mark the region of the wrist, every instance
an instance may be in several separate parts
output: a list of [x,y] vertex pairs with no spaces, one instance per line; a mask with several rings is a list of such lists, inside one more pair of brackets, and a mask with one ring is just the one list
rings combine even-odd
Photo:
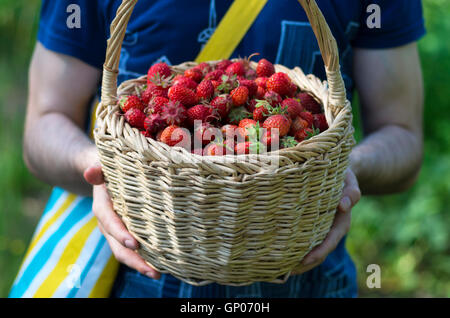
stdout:
[[96,146],[92,144],[82,149],[78,154],[75,159],[75,167],[77,172],[82,176],[86,169],[93,166],[100,165],[98,153]]
[[358,148],[355,148],[351,153],[349,159],[349,167],[355,175],[358,181],[360,182],[363,176],[363,172],[364,168],[363,161],[358,150]]

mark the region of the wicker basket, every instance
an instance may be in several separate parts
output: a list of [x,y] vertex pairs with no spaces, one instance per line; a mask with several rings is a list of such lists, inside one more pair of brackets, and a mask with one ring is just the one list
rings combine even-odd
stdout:
[[[345,95],[345,89],[340,71],[336,42],[314,0],[299,0],[308,16],[319,43],[326,67],[328,84],[311,75],[306,76],[298,67],[292,70],[276,64],[276,71],[286,72],[299,87],[315,96],[324,106],[330,129],[294,147],[262,155],[207,157],[197,156],[181,148],[173,148],[144,136],[125,122],[123,116],[118,116],[117,95],[134,92],[136,84],[146,83],[145,77],[125,82],[117,91],[117,75],[121,46],[132,10],[137,0],[124,0],[111,27],[111,37],[108,44],[102,87],[102,101],[97,113],[98,127],[95,131],[95,139],[99,152],[108,190],[112,199],[115,211],[119,214],[128,229],[140,243],[139,254],[150,264],[162,273],[169,273],[184,281],[197,286],[215,282],[227,285],[244,285],[259,281],[283,283],[308,252],[324,240],[332,224],[341,195],[350,151],[354,145],[351,106]],[[172,68],[176,71],[182,71],[196,64],[190,61]],[[278,165],[269,164],[277,159]],[[238,156],[246,160],[235,160]]]

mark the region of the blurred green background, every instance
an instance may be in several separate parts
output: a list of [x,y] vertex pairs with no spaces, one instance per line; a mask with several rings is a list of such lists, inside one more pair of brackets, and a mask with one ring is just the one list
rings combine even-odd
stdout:
[[[405,194],[382,197],[365,197],[353,211],[353,221],[347,244],[358,268],[360,291],[361,297],[450,297],[450,133],[450,112],[448,108],[450,104],[450,40],[450,0],[425,0],[424,5],[428,34],[419,44],[424,73],[426,93],[425,120],[425,159],[420,178],[416,186]],[[27,69],[34,44],[39,12],[40,1],[2,0],[0,6],[0,215],[0,297],[6,297],[17,271],[50,192],[50,187],[36,180],[27,170],[22,159],[21,143],[27,92]],[[367,276],[366,269],[369,264],[380,264],[382,281],[381,289],[369,289],[366,285]],[[361,136],[359,120],[355,119],[357,138]]]

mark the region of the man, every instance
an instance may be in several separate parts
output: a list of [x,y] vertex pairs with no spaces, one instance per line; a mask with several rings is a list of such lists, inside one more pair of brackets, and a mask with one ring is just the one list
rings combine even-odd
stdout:
[[[342,1],[324,0],[317,1],[338,43],[343,75],[350,100],[355,87],[360,95],[365,138],[353,151],[344,191],[332,229],[325,241],[303,260],[305,272],[292,276],[285,285],[258,283],[243,287],[231,287],[214,284],[196,288],[167,275],[161,275],[145,263],[134,251],[139,246],[113,211],[103,180],[95,146],[85,133],[90,113],[89,106],[99,86],[108,30],[120,1],[60,1],[44,0],[38,39],[30,69],[30,85],[24,144],[24,157],[29,168],[36,176],[58,188],[49,203],[49,210],[54,211],[60,195],[68,195],[66,191],[83,196],[93,195],[93,201],[81,196],[68,204],[81,215],[73,223],[85,221],[89,225],[89,214],[92,210],[115,258],[123,264],[115,281],[112,297],[349,297],[356,296],[356,276],[354,266],[345,249],[345,236],[350,226],[351,210],[362,194],[385,194],[403,191],[413,184],[420,169],[422,157],[422,121],[423,93],[421,71],[416,41],[425,33],[420,0],[376,1],[346,0]],[[137,5],[129,23],[121,54],[118,82],[144,74],[150,64],[159,61],[175,64],[194,59],[228,8],[230,2],[225,0],[167,1],[140,0]],[[303,11],[296,0],[269,1],[235,51],[233,56],[246,56],[258,51],[260,56],[288,67],[300,66],[307,73],[313,73],[324,79],[323,65],[314,35]],[[65,261],[67,247],[56,253],[72,229],[68,220],[75,212],[65,212],[64,207],[40,226],[11,293],[13,297],[48,295],[53,296],[84,296],[86,290],[96,290],[86,277],[93,276],[90,264],[102,263],[105,269],[107,256],[99,257],[101,248],[93,254],[83,252],[74,261],[78,264],[90,255],[92,262],[86,261],[79,270],[80,286],[65,291],[62,281],[50,288],[45,284],[57,275],[56,264]],[[81,16],[80,28],[67,26],[67,8],[73,2],[78,3]],[[380,15],[381,29],[367,24],[369,4],[377,4],[374,13]],[[52,224],[67,214],[66,230],[46,236]],[[46,244],[55,249],[47,260],[43,261]],[[102,274],[96,278],[101,281]]]

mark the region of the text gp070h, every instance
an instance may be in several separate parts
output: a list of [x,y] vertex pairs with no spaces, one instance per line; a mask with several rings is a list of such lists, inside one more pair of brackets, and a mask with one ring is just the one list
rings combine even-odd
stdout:
[[234,313],[239,312],[243,313],[250,312],[268,312],[270,311],[270,307],[269,303],[254,303],[250,302],[244,303],[237,303],[231,302],[233,303],[226,303],[224,307],[225,312],[230,313]]

